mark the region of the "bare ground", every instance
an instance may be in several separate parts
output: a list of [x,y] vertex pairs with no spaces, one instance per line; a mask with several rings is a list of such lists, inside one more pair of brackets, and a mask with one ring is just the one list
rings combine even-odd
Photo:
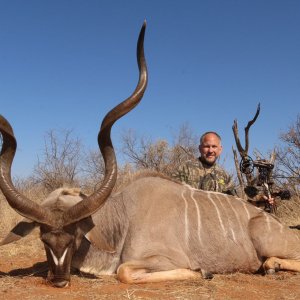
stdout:
[[147,284],[131,285],[119,283],[114,276],[102,276],[98,278],[85,276],[82,274],[73,274],[71,280],[71,285],[65,289],[60,289],[49,286],[46,282],[47,267],[42,244],[38,239],[38,233],[36,232],[20,241],[0,248],[0,297],[3,299],[62,299],[91,299],[160,299],[164,300],[179,299],[245,299],[249,300],[264,299],[300,299],[300,273],[280,272],[274,275],[268,276],[245,274],[217,275],[211,280],[200,280]]

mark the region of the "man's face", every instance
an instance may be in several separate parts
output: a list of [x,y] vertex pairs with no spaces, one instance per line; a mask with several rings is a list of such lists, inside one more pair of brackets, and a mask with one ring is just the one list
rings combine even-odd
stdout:
[[199,150],[201,154],[201,156],[204,162],[205,162],[209,165],[213,165],[222,152],[222,148],[220,139],[214,134],[212,133],[208,133],[210,134],[205,135],[203,141],[199,146]]

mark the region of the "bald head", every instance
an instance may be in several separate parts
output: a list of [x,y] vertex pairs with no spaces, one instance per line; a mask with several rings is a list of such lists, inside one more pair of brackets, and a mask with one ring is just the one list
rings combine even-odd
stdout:
[[221,138],[216,132],[206,132],[201,136],[200,141],[199,150],[201,154],[201,160],[207,164],[210,165],[214,165],[217,159],[220,155],[222,151]]

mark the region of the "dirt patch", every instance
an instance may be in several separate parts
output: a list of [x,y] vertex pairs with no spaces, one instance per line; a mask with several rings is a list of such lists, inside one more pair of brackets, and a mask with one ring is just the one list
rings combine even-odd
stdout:
[[300,295],[300,273],[280,272],[271,276],[254,275],[248,274],[217,275],[211,280],[200,280],[146,284],[132,285],[122,284],[113,276],[102,276],[98,278],[85,276],[82,274],[72,274],[71,283],[69,287],[62,289],[55,288],[48,285],[45,280],[47,272],[47,267],[42,243],[38,239],[38,235],[37,232],[16,243],[0,247],[0,295],[6,299],[36,299],[40,300],[47,299],[74,300],[85,299],[159,299],[163,300],[182,299],[245,299],[249,300],[266,299],[299,299]]

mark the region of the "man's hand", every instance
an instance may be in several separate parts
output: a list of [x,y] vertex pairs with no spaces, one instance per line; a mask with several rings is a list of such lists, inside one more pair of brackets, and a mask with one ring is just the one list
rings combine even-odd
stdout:
[[264,200],[268,201],[269,204],[273,206],[275,203],[275,199],[271,197],[268,197],[264,195],[263,198]]

